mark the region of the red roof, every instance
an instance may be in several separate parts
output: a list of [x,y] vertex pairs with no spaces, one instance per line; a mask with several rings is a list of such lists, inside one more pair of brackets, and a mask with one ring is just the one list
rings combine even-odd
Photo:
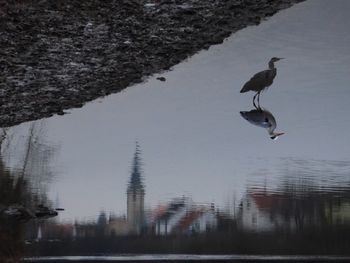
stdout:
[[168,205],[159,205],[157,208],[152,211],[151,217],[151,221],[154,222],[158,220],[163,214],[165,214],[168,208]]
[[255,203],[259,209],[264,209],[271,208],[279,204],[283,201],[283,197],[279,194],[275,194],[267,193],[263,192],[265,193],[251,193],[250,195],[253,199]]
[[184,230],[188,228],[193,222],[195,220],[204,213],[204,210],[202,209],[200,210],[196,210],[188,211],[184,217],[182,217],[178,224],[178,228],[181,230]]

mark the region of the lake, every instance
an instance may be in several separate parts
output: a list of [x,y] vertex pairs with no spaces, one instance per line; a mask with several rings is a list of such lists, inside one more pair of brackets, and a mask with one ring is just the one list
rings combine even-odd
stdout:
[[[280,12],[258,26],[249,27],[234,34],[223,43],[201,52],[167,71],[154,76],[119,93],[96,100],[66,114],[2,129],[1,142],[0,185],[1,253],[15,257],[64,256],[131,254],[148,254],[231,255],[235,254],[262,255],[349,255],[350,241],[350,103],[350,34],[349,0],[309,0]],[[253,92],[240,93],[241,88],[256,73],[269,68],[268,63],[272,57],[285,58],[274,63],[277,72],[271,86],[260,95],[260,106],[253,106]],[[224,257],[219,260],[246,260],[246,258]],[[295,258],[291,261],[314,260],[315,258]],[[273,136],[277,132],[284,135]]]

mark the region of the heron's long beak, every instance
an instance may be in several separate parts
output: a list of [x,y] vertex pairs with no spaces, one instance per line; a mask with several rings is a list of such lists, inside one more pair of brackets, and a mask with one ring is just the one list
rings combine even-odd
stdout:
[[272,138],[270,139],[277,140],[279,136],[283,135],[285,133],[273,133],[273,136],[269,137]]

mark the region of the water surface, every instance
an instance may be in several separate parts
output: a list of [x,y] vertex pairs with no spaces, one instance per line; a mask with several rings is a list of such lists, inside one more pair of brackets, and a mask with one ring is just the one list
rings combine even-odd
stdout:
[[[166,204],[175,198],[184,198],[199,206],[209,207],[233,220],[244,229],[260,232],[273,231],[286,228],[289,232],[309,226],[339,225],[345,228],[350,222],[350,155],[349,128],[350,119],[349,88],[350,50],[349,19],[350,1],[310,0],[283,11],[256,27],[250,27],[236,33],[222,44],[201,52],[169,71],[153,77],[120,93],[89,103],[81,109],[71,110],[69,114],[24,124],[8,129],[2,145],[2,164],[12,174],[9,178],[22,178],[36,201],[64,208],[54,220],[60,224],[95,222],[103,210],[107,218],[127,215],[127,186],[131,176],[136,141],[140,149],[145,211],[156,211],[159,204]],[[285,133],[277,141],[271,140],[266,129],[252,125],[241,117],[240,112],[252,110],[252,93],[239,94],[241,87],[257,72],[266,69],[271,56],[286,58],[276,63],[277,75],[270,89],[261,95],[260,105],[271,112],[276,120],[277,130]],[[157,80],[159,76],[166,77],[165,83]],[[249,202],[253,202],[256,207],[253,211]],[[345,248],[350,244],[340,241]]]

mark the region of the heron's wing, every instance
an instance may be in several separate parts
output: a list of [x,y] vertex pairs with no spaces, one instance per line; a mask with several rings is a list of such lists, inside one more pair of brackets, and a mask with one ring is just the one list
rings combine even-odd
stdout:
[[257,92],[262,90],[266,87],[271,85],[274,77],[271,73],[272,73],[271,70],[265,70],[255,74],[248,82],[246,82],[240,92],[242,93],[250,91],[255,91]]
[[241,116],[245,119],[250,123],[257,126],[264,128],[268,128],[272,125],[271,124],[263,111],[256,110],[252,110],[250,111],[244,111],[240,112]]

